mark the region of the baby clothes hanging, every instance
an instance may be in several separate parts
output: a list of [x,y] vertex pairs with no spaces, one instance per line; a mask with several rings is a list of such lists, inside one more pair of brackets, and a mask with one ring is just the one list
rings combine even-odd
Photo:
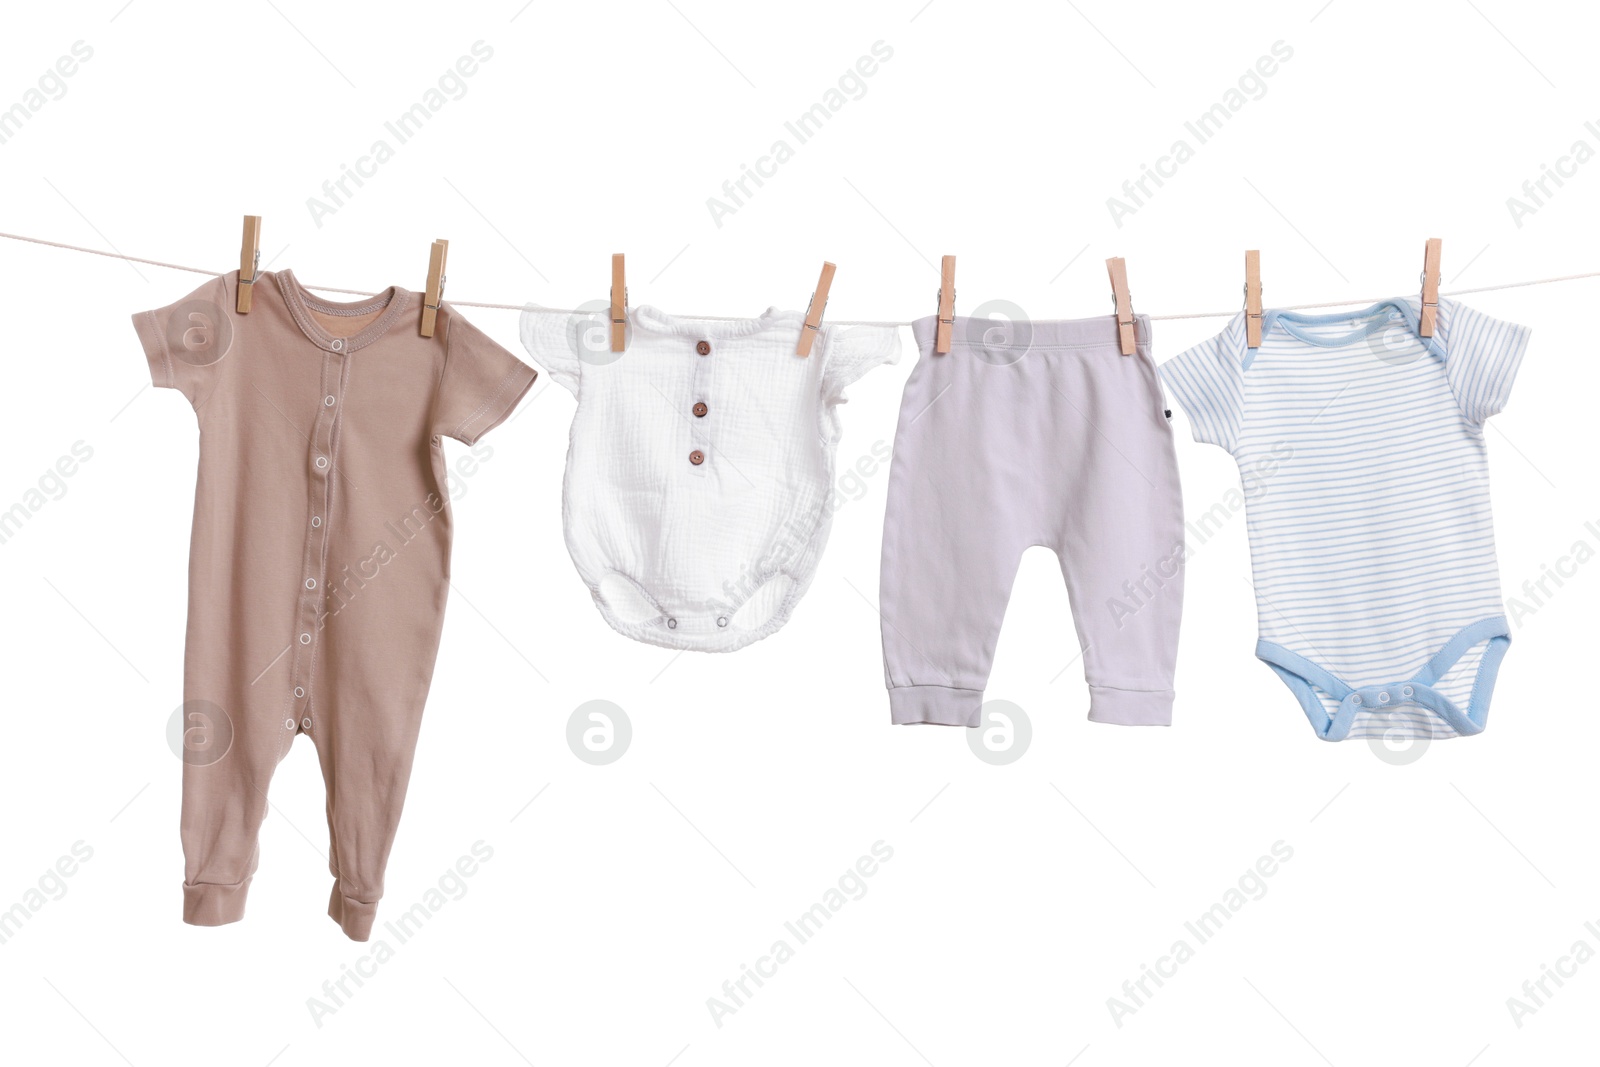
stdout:
[[948,353],[936,352],[937,319],[929,317],[912,324],[921,354],[905,386],[890,473],[882,552],[880,611],[891,721],[977,727],[1001,625],[1023,552],[1042,545],[1056,552],[1069,591],[1078,647],[1063,658],[1082,659],[1092,721],[1128,725],[1169,725],[1183,594],[1183,515],[1177,465],[1159,377],[1150,353],[1150,322],[1144,315],[1130,318],[1133,354],[1122,355],[1118,320],[1110,316],[1082,320],[997,322],[953,316]]
[[1442,738],[1479,733],[1484,727],[1497,670],[1511,638],[1501,601],[1490,504],[1484,422],[1504,407],[1530,332],[1442,298],[1432,338],[1418,335],[1419,304],[1397,298],[1353,314],[1265,313],[1260,348],[1247,348],[1244,315],[1234,318],[1223,332],[1162,365],[1163,377],[1189,416],[1195,438],[1227,449],[1253,487],[1246,506],[1260,633],[1256,654],[1286,682],[1320,738]]
[[645,305],[628,311],[626,350],[611,351],[605,314],[555,314],[529,308],[521,317],[522,339],[531,357],[577,397],[563,486],[563,520],[568,551],[604,619],[622,635],[666,648],[731,652],[776,632],[788,620],[814,575],[831,527],[836,445],[842,430],[837,409],[848,386],[873,367],[899,358],[899,338],[894,327],[823,327],[809,357],[795,353],[804,315],[772,308],[752,319],[679,318]]
[[192,403],[201,431],[190,562],[184,684],[185,716],[200,716],[218,740],[200,759],[185,758],[181,828],[186,864],[184,920],[216,926],[243,918],[272,773],[300,733],[313,739],[326,785],[333,885],[328,913],[352,940],[367,941],[383,890],[385,869],[403,805],[443,621],[453,521],[441,442],[447,436],[471,445],[508,416],[535,380],[536,373],[444,304],[432,337],[419,336],[420,296],[397,287],[352,303],[323,301],[286,270],[258,275],[249,314],[236,314],[237,271],[211,280],[172,305],[133,316],[154,385],[178,390]]

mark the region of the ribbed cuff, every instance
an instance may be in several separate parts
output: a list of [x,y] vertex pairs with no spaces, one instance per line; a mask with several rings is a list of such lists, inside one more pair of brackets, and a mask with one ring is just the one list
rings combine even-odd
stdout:
[[889,695],[892,723],[897,724],[930,724],[973,727],[979,726],[983,691],[928,685],[889,688]]
[[343,895],[337,882],[331,891],[328,915],[339,924],[346,936],[355,941],[364,942],[368,940],[375,920],[378,903],[357,900]]
[[1091,701],[1088,717],[1091,721],[1124,725],[1171,725],[1174,694],[1173,690],[1133,690],[1090,686]]
[[236,884],[185,883],[183,918],[185,923],[201,926],[217,926],[236,922],[243,918],[250,878]]

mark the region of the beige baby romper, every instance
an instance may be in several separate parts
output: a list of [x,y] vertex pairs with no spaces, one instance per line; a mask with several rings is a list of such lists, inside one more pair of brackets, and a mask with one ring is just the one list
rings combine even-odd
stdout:
[[155,386],[180,389],[197,412],[201,434],[190,562],[184,690],[186,737],[181,833],[186,860],[184,920],[202,926],[240,920],[256,864],[269,780],[298,733],[312,736],[326,784],[334,886],[328,911],[352,940],[368,939],[407,786],[447,598],[452,521],[441,439],[447,436],[470,445],[510,414],[537,374],[445,304],[432,338],[419,336],[420,297],[397,286],[359,302],[333,303],[313,295],[288,270],[260,274],[249,314],[236,314],[237,271],[208,282],[173,305],[133,316]]

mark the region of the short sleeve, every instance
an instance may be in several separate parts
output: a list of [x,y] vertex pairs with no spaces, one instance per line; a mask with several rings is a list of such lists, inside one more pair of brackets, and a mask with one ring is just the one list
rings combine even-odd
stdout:
[[1243,415],[1242,364],[1242,320],[1241,316],[1220,334],[1189,349],[1160,366],[1160,374],[1188,417],[1196,441],[1218,445],[1231,453],[1236,447]]
[[1499,320],[1447,299],[1440,302],[1437,332],[1444,348],[1447,375],[1451,389],[1464,415],[1470,422],[1479,423],[1503,410],[1532,332],[1528,327]]
[[445,343],[445,361],[436,399],[434,426],[436,432],[470,445],[507,418],[535,381],[538,373],[490,338],[446,304],[444,321]]
[[608,319],[599,313],[569,312],[529,305],[523,309],[520,321],[521,340],[530,357],[548,372],[553,380],[575,394],[579,391],[581,365],[586,361],[599,365],[613,361],[617,355],[610,352]]
[[131,319],[144,351],[153,386],[180,390],[197,410],[209,396],[234,346],[236,272],[210,279],[179,300],[163,308],[138,312]]
[[870,370],[885,363],[896,364],[902,351],[898,327],[877,325],[861,325],[847,328],[826,326],[822,350],[823,359],[822,380],[824,399],[831,403],[842,403],[844,390]]

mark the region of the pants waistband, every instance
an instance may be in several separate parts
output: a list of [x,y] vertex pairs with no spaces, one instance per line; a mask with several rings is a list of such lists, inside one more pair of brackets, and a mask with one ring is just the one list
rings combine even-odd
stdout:
[[[966,349],[1037,351],[1056,349],[1105,349],[1120,354],[1118,330],[1114,314],[1090,318],[1067,320],[1012,320],[956,316],[953,321],[951,351]],[[932,353],[938,317],[931,315],[911,322],[911,329],[920,350],[925,354]],[[1151,323],[1148,315],[1138,314],[1134,318],[1135,340],[1140,349],[1147,352],[1151,341]]]

